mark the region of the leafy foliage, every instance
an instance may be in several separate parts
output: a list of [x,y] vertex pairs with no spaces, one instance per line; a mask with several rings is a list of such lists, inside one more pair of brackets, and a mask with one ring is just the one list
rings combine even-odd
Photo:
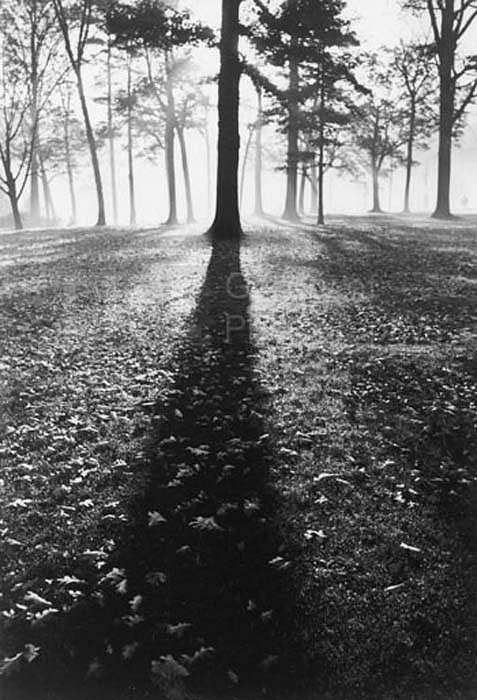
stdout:
[[137,3],[114,2],[110,4],[106,19],[109,32],[114,35],[117,43],[124,46],[138,46],[164,50],[170,50],[174,48],[193,45],[199,42],[213,40],[213,34],[210,29],[192,20],[190,13],[186,10],[179,10],[160,0],[142,0]]

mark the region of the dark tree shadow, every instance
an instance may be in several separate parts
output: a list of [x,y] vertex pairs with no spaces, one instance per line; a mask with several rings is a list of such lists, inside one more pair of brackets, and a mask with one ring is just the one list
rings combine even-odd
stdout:
[[[197,664],[248,675],[271,653],[273,614],[269,616],[272,570],[269,563],[276,551],[269,520],[270,494],[267,485],[271,457],[269,453],[261,411],[264,395],[254,376],[254,347],[250,336],[249,295],[241,270],[238,244],[229,241],[214,245],[206,276],[191,323],[190,332],[177,363],[175,385],[166,404],[159,403],[155,410],[156,434],[150,457],[151,477],[128,554],[129,578],[140,592],[150,573],[160,567],[167,577],[164,585],[149,587],[147,617],[155,653],[195,653],[202,648],[215,650],[197,659]],[[163,625],[194,624],[184,638],[171,645],[171,635],[164,635]],[[157,512],[166,519],[150,528],[147,514]]]
[[[273,456],[262,417],[266,396],[256,377],[254,345],[250,334],[249,295],[240,266],[239,244],[228,241],[214,245],[207,272],[187,334],[175,362],[175,382],[165,401],[158,400],[151,417],[152,430],[144,456],[142,495],[135,500],[124,540],[106,566],[99,593],[78,604],[41,643],[51,648],[28,683],[37,689],[35,697],[62,698],[105,697],[148,697],[152,680],[164,697],[183,697],[185,687],[197,691],[227,693],[229,689],[261,688],[277,677],[284,626],[281,613],[288,562],[279,547],[273,521],[276,497],[268,483]],[[59,691],[39,692],[49,663]],[[29,697],[12,693],[8,698]]]

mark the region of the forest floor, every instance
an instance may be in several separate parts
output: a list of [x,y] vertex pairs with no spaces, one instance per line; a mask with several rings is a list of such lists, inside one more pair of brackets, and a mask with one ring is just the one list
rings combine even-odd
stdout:
[[0,234],[0,386],[0,547],[0,671],[5,700],[167,698],[269,698],[284,700],[476,700],[477,538],[477,222],[466,218],[446,224],[399,217],[332,218],[326,227],[290,226],[274,220],[250,225],[242,245],[211,246],[198,227],[149,229],[55,230]]

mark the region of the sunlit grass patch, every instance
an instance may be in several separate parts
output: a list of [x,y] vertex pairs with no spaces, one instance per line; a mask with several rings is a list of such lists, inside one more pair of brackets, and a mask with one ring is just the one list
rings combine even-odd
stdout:
[[[408,227],[399,220],[375,225],[350,219],[319,230],[284,227],[249,232],[241,251],[219,251],[205,275],[210,248],[200,237],[107,231],[84,240],[75,232],[61,260],[47,265],[20,264],[2,280],[1,311],[9,322],[1,368],[4,393],[1,463],[4,492],[2,523],[6,566],[3,596],[4,655],[13,660],[26,643],[41,648],[30,669],[39,668],[61,644],[63,662],[78,644],[83,665],[78,680],[92,688],[108,670],[120,669],[115,680],[133,675],[161,684],[171,673],[182,693],[187,681],[211,697],[210,681],[220,679],[222,697],[241,697],[242,687],[254,697],[265,687],[279,699],[470,700],[474,665],[476,510],[477,400],[474,285],[466,267],[473,256],[472,231]],[[245,275],[247,296],[233,301],[222,291],[229,258],[233,271]],[[224,312],[247,316],[238,345],[223,342]],[[282,607],[273,605],[277,572],[281,582]],[[131,520],[131,500],[146,506]],[[96,601],[98,608],[80,607],[81,600]],[[60,630],[49,646],[48,629]],[[464,250],[453,249],[455,234]]]
[[[278,246],[271,238],[255,241],[246,252],[247,268],[255,288],[255,328],[260,351],[260,373],[272,393],[273,434],[283,457],[277,476],[284,499],[280,521],[284,535],[295,543],[296,642],[301,649],[302,674],[331,698],[468,698],[472,694],[475,605],[473,592],[477,527],[475,516],[477,426],[475,422],[476,378],[468,360],[475,355],[474,285],[461,284],[456,298],[455,273],[473,254],[473,236],[469,230],[457,230],[460,250],[455,247],[453,227],[439,231],[439,251],[432,230],[393,228],[392,224],[371,228],[347,220],[342,228],[333,224],[318,238],[320,257],[314,255],[315,236],[299,234]],[[274,274],[267,273],[266,250],[273,264]],[[278,275],[278,255],[284,265]]]

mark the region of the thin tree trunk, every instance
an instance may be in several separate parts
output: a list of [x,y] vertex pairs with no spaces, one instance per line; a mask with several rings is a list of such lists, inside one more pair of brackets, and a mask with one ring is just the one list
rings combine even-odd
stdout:
[[325,91],[324,70],[322,66],[321,73],[320,100],[320,112],[319,135],[319,152],[318,175],[318,214],[317,225],[324,225],[325,221],[324,214],[324,198],[325,152],[325,103],[326,95]]
[[81,70],[77,67],[76,74],[78,91],[85,127],[88,145],[93,169],[97,199],[98,213],[96,225],[99,226],[105,225],[105,210],[103,189],[96,144],[90,118],[83,85]]
[[115,141],[113,129],[112,85],[112,79],[111,58],[112,50],[110,37],[108,37],[107,54],[107,108],[108,130],[109,152],[110,175],[111,181],[113,216],[113,222],[117,225],[118,217],[117,188],[116,175],[115,152]]
[[324,212],[324,177],[325,173],[324,162],[324,144],[323,139],[320,139],[319,154],[318,177],[318,190],[317,194],[318,206],[318,212],[317,225],[324,225],[325,221]]
[[175,130],[173,125],[167,124],[165,134],[165,162],[168,186],[169,202],[169,213],[165,224],[172,225],[177,224],[177,200],[175,174],[175,146],[174,142]]
[[178,139],[180,146],[181,156],[184,178],[185,189],[187,209],[187,223],[191,224],[195,222],[193,206],[191,182],[190,175],[186,143],[183,128],[177,128]]
[[254,215],[258,217],[263,217],[263,209],[262,180],[262,117],[262,91],[260,87],[257,87],[258,106],[257,111],[256,139],[255,142],[255,196]]
[[310,211],[314,214],[316,214],[318,207],[318,173],[317,168],[315,163],[310,170],[311,197],[311,202]]
[[73,168],[71,163],[71,159],[67,159],[67,170],[69,187],[71,207],[71,224],[75,225],[77,221],[77,208]]
[[377,165],[373,161],[372,166],[372,173],[373,195],[373,206],[370,213],[381,213],[382,211],[380,204],[379,187],[379,173]]
[[303,164],[300,170],[300,181],[298,201],[298,212],[301,217],[305,212],[305,198],[306,178],[307,180],[306,173],[306,169]]
[[440,59],[439,71],[440,77],[440,107],[439,130],[438,175],[437,204],[433,214],[434,218],[451,218],[450,205],[451,154],[452,148],[452,133],[454,110],[454,89],[452,77],[453,54],[455,50],[453,31],[454,9],[454,0],[448,0],[442,13],[442,19]]
[[128,70],[127,77],[127,145],[128,167],[129,204],[129,221],[130,225],[136,225],[135,188],[133,149],[132,118],[132,91],[131,87],[132,83],[131,57],[129,55],[128,59],[127,70]]
[[297,211],[297,177],[298,155],[298,111],[299,68],[296,59],[290,59],[289,71],[288,128],[287,167],[287,182],[285,208],[283,214],[283,218],[289,221],[296,221],[299,219]]
[[211,160],[211,149],[209,131],[208,125],[206,120],[204,132],[205,143],[206,149],[206,157],[207,179],[207,213],[210,217],[212,210],[212,183]]
[[18,198],[16,190],[16,185],[14,180],[11,175],[7,174],[6,178],[8,185],[8,196],[11,208],[14,224],[15,230],[20,230],[23,228],[23,224],[19,208]]
[[429,194],[429,181],[428,164],[426,161],[424,169],[424,209],[427,210],[429,206],[430,195]]
[[[392,208],[393,190],[393,186],[394,178],[393,171],[391,168],[391,171],[389,175],[389,191],[388,204],[388,208],[389,212]],[[392,162],[391,165],[392,167]]]
[[18,201],[15,195],[9,195],[9,198],[13,216],[14,224],[16,230],[20,230],[23,228],[23,224],[20,212],[19,210]]
[[165,137],[165,157],[168,186],[169,200],[169,213],[166,225],[174,225],[178,223],[177,214],[177,198],[176,185],[175,162],[175,104],[171,73],[170,59],[169,52],[166,52],[165,58],[166,68],[166,81],[167,107]]
[[238,202],[238,189],[237,184],[240,140],[239,133],[239,86],[241,73],[238,50],[239,30],[239,12],[240,0],[222,0],[222,21],[220,50],[219,97],[218,101],[219,125],[216,212],[210,232],[215,240],[227,238],[238,239],[242,234]]
[[240,193],[239,195],[240,209],[241,211],[243,199],[246,169],[247,164],[254,131],[253,128],[249,128],[249,132],[247,138],[244,154],[242,165],[240,183]]
[[36,0],[34,0],[32,7],[33,26],[30,27],[30,46],[31,68],[31,122],[33,131],[31,149],[30,196],[30,215],[31,225],[36,226],[40,221],[39,174],[38,151],[39,146],[38,103],[38,48],[36,40],[36,29],[37,15]]
[[412,173],[413,163],[414,139],[416,112],[415,100],[413,96],[411,99],[411,107],[408,142],[407,146],[406,169],[406,177],[404,199],[404,206],[403,210],[405,214],[410,212],[410,193]]
[[31,225],[36,226],[40,221],[39,185],[38,170],[38,155],[36,143],[35,144],[36,139],[33,139],[32,146],[31,163],[30,186],[30,215]]
[[44,208],[44,212],[47,222],[50,222],[52,218],[50,204],[50,198],[48,189],[48,185],[45,171],[42,162],[41,157],[39,160],[39,166],[41,178],[43,192]]
[[36,88],[32,86],[33,92],[31,113],[32,117],[33,128],[35,132],[32,141],[30,184],[30,215],[31,225],[35,226],[39,224],[41,216],[40,211],[39,184],[38,141],[39,143],[37,105]]
[[51,193],[51,189],[49,184],[47,175],[43,159],[40,151],[39,160],[40,170],[43,189],[45,205],[46,215],[48,220],[52,221],[56,219],[56,213]]
[[67,112],[64,117],[64,137],[65,149],[66,165],[69,188],[71,208],[71,223],[75,226],[77,219],[77,208],[74,179],[74,174],[71,153],[69,122],[69,115]]

